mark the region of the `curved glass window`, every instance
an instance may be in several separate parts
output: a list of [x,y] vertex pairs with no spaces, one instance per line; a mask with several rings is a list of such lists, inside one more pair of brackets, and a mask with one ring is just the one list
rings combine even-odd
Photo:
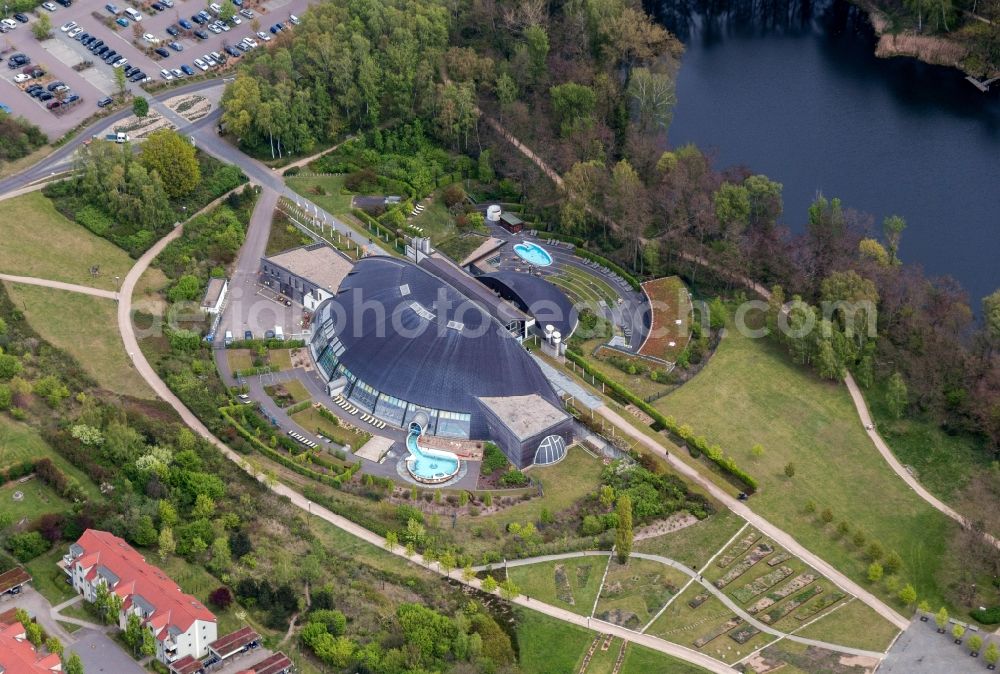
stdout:
[[534,465],[546,465],[558,462],[566,456],[566,445],[564,439],[560,436],[555,434],[547,436],[542,440],[537,449],[534,460]]

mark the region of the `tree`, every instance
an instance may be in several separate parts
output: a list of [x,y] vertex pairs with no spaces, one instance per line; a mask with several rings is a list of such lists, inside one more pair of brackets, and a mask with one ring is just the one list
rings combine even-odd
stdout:
[[548,35],[544,27],[537,24],[528,27],[523,34],[527,48],[533,77],[537,79],[541,78],[546,72],[546,62],[550,47]]
[[617,503],[616,512],[618,519],[618,523],[616,529],[616,541],[615,546],[618,559],[620,563],[625,564],[628,560],[632,549],[633,537],[632,504],[631,499],[628,493],[624,493],[619,498]]
[[560,132],[562,136],[567,137],[579,130],[590,126],[593,121],[593,115],[596,108],[597,98],[594,88],[572,82],[568,82],[550,88],[550,96],[553,109],[560,126]]
[[890,573],[897,573],[902,566],[902,559],[896,551],[890,551],[887,556],[885,562],[886,571]]
[[22,365],[19,359],[13,355],[0,353],[0,380],[8,380],[19,374],[22,370]]
[[397,532],[393,531],[389,531],[386,535],[385,544],[386,548],[391,551],[395,550],[399,543],[398,536]]
[[829,508],[825,508],[821,513],[821,519],[825,524],[829,524],[833,521],[834,517],[832,510]]
[[[890,259],[893,264],[899,264],[898,254],[902,232],[906,227],[906,223],[904,219],[896,214],[885,218],[883,222],[883,232],[887,242]],[[922,2],[924,0],[917,0]]]
[[751,453],[755,460],[759,460],[763,457],[765,453],[765,449],[761,443],[755,443],[751,448]]
[[931,609],[928,600],[925,599],[920,601],[917,608],[922,613],[929,613]]
[[879,267],[887,267],[890,263],[890,259],[889,254],[880,242],[871,238],[864,238],[859,243],[859,253],[862,257],[874,261]]
[[158,535],[153,523],[152,518],[148,515],[142,515],[138,521],[135,529],[131,534],[132,540],[138,545],[144,547],[150,546],[157,542]]
[[143,656],[153,656],[156,652],[156,643],[155,638],[151,629],[143,629],[140,650],[140,654]]
[[40,41],[50,37],[52,29],[52,25],[50,17],[46,14],[40,14],[37,20],[32,26],[32,32],[35,38]]
[[790,462],[785,465],[784,469],[784,473],[788,479],[794,477],[795,473],[795,468],[794,463]]
[[949,621],[949,614],[946,608],[942,606],[936,614],[935,617],[935,622],[937,625],[939,633],[943,633]]
[[891,415],[897,419],[901,418],[908,404],[908,392],[906,384],[902,376],[899,372],[895,372],[889,379],[885,399],[886,405]]
[[27,640],[37,647],[41,646],[43,642],[43,633],[40,625],[34,622],[30,622],[25,625],[24,624]]
[[984,324],[990,338],[995,342],[1000,343],[1000,288],[983,299],[982,303],[984,315]]
[[129,613],[125,631],[123,635],[125,642],[132,650],[134,657],[138,651],[139,646],[141,645],[143,629],[138,615],[134,613]]
[[497,589],[498,585],[496,581],[491,574],[486,576],[483,580],[481,584],[481,588],[483,592],[489,593],[493,593]]
[[156,171],[163,182],[164,188],[170,197],[176,198],[189,194],[201,181],[200,168],[193,145],[176,132],[168,129],[162,129],[152,133],[143,144],[139,159],[150,173]]
[[512,579],[508,577],[499,587],[501,596],[505,600],[510,601],[517,597],[520,593],[520,588],[516,585]]
[[60,640],[54,636],[50,636],[45,641],[45,648],[50,653],[62,656],[64,648]]
[[233,600],[232,594],[228,587],[220,586],[211,592],[208,599],[209,603],[223,611],[232,604]]
[[1000,647],[998,647],[996,642],[991,641],[988,645],[984,653],[984,660],[990,665],[996,665],[1000,660]]
[[665,133],[669,126],[676,101],[674,81],[669,73],[655,72],[644,66],[631,70],[627,91],[631,99],[635,104],[640,129],[644,131],[657,130]]
[[614,488],[609,485],[602,485],[599,492],[599,501],[602,507],[607,510],[611,508],[615,501],[615,495]]
[[113,69],[117,91],[119,96],[124,100],[127,90],[127,78],[124,71],[124,68],[117,68]]
[[477,176],[480,182],[487,184],[492,183],[495,179],[495,173],[492,164],[492,160],[490,150],[486,149],[479,154],[477,165]]
[[133,112],[137,117],[142,118],[146,117],[149,111],[149,104],[146,98],[138,95],[133,102]]
[[158,552],[162,560],[165,559],[176,551],[176,543],[171,526],[165,526],[160,531],[158,539]]
[[884,572],[883,567],[879,562],[875,561],[870,563],[867,572],[867,577],[870,582],[875,583],[881,580]]
[[64,674],[84,674],[84,668],[81,660],[78,654],[74,652],[71,652],[68,658],[63,658],[63,666]]
[[898,598],[907,606],[913,605],[917,598],[917,593],[912,584],[908,583],[898,592]]
[[973,634],[969,639],[967,645],[970,651],[973,655],[977,655],[981,648],[983,643],[982,637],[978,634]]
[[952,635],[956,642],[956,643],[960,643],[964,635],[966,630],[964,626],[960,624],[956,623],[952,629]]

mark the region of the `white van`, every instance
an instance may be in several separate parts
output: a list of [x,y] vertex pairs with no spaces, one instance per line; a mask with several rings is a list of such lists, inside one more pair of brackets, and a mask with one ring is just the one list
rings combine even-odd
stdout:
[[284,340],[283,328],[279,325],[275,325],[275,339],[280,340]]
[[142,15],[133,8],[126,8],[122,11],[127,17],[134,21],[138,22],[142,20]]
[[234,340],[232,331],[228,330],[225,332],[224,343],[226,347],[230,346]]

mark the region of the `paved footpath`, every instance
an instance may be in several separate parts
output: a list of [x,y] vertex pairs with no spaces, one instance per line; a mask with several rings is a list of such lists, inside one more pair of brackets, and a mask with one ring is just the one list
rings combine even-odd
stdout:
[[0,273],[0,280],[17,283],[40,286],[50,288],[79,293],[113,300],[118,298],[114,291],[104,290],[91,287],[51,280],[31,277],[27,277]]

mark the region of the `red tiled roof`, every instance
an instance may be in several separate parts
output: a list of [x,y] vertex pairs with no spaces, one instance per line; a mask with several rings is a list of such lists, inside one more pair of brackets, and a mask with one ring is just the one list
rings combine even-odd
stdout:
[[0,628],[0,670],[7,674],[49,674],[62,671],[59,655],[51,654],[43,656],[38,655],[33,645],[26,639],[25,628],[19,621]]
[[[132,606],[132,595],[138,595],[155,608],[147,621],[158,632],[171,624],[185,633],[196,620],[215,622],[215,615],[196,599],[186,594],[159,568],[147,563],[139,553],[122,539],[107,532],[87,529],[77,543],[84,551],[72,564],[73,568],[79,565],[86,569],[91,568],[86,577],[90,581],[97,575],[96,566],[107,567],[120,581],[110,590]],[[156,636],[166,638],[165,630]]]
[[0,593],[3,593],[13,588],[24,584],[31,581],[31,577],[22,567],[16,567],[0,575]]
[[293,664],[291,660],[280,651],[259,662],[248,669],[240,671],[236,674],[278,674],[291,668]]
[[16,617],[16,608],[12,608],[8,610],[0,613],[0,629],[8,625],[12,625],[13,623],[17,622]]
[[208,648],[224,658],[253,642],[260,639],[260,635],[249,627],[244,627],[234,632],[225,635],[208,645]]
[[176,674],[195,674],[203,669],[203,663],[189,654],[170,664],[170,670]]

